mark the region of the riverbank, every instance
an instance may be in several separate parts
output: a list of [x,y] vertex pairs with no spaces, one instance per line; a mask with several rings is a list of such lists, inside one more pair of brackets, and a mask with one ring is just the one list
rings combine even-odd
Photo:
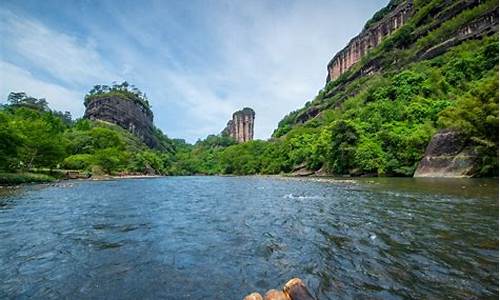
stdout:
[[19,173],[0,173],[0,185],[14,185],[30,183],[44,183],[53,182],[57,180],[55,177],[44,174],[35,173],[27,172],[23,172]]
[[61,174],[57,173],[59,176],[53,176],[41,173],[28,172],[8,173],[0,173],[0,186],[7,186],[25,184],[50,183],[67,180],[107,180],[130,179],[134,179],[155,178],[162,177],[162,175],[147,175],[137,174],[107,175],[92,175],[88,174],[84,176],[85,175],[76,174],[76,176],[74,171]]
[[95,175],[97,176],[92,176],[87,180],[98,180],[96,181],[103,180],[108,180],[127,179],[139,179],[156,178],[165,177],[162,175]]

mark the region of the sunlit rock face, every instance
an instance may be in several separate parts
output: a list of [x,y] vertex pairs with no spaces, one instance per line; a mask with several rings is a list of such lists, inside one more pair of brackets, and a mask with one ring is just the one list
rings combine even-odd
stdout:
[[358,35],[351,40],[346,47],[337,53],[329,63],[327,67],[328,71],[327,82],[335,80],[368,53],[368,51],[381,43],[384,37],[389,35],[405,24],[412,14],[413,12],[413,1],[405,1],[399,5],[382,19],[365,29]]
[[84,118],[92,120],[99,120],[113,123],[129,131],[138,137],[147,145],[152,148],[156,148],[159,146],[157,140],[154,136],[153,115],[152,111],[140,103],[135,101],[127,100],[114,96],[110,97],[105,97],[94,99],[86,103],[86,108]]
[[[358,62],[372,49],[378,46],[387,37],[406,24],[409,19],[413,16],[415,12],[413,0],[406,0],[399,4],[380,20],[372,24],[351,40],[346,47],[341,50],[332,58],[327,67],[328,72],[327,77],[327,82],[335,80],[338,78]],[[485,35],[495,34],[498,30],[498,6],[496,8],[478,16],[470,21],[455,32],[450,33],[449,39],[431,47],[423,49],[417,56],[418,59],[428,59],[444,53],[448,49],[466,40],[471,39],[480,38]],[[422,30],[418,29],[412,32],[414,38],[418,39],[447,21],[464,11],[472,8],[484,2],[477,0],[467,0],[465,1],[447,2],[443,1],[442,5],[438,6],[441,10],[430,11],[428,17],[434,20],[426,30]],[[359,75],[369,74],[379,69],[375,61],[364,65]]]
[[474,151],[473,147],[467,145],[466,139],[458,132],[451,130],[444,130],[435,134],[427,147],[424,157],[419,164],[415,172],[414,177],[469,177],[473,176],[476,170],[477,160],[478,156]]
[[253,140],[254,132],[254,127],[255,113],[253,109],[246,107],[241,110],[234,113],[233,114],[232,120],[229,120],[226,127],[222,133],[229,136],[233,138],[239,143]]

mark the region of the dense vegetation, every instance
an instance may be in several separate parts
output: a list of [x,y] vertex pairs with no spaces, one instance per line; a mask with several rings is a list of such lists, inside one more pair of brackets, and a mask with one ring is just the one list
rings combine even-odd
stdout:
[[371,19],[368,20],[365,24],[364,29],[367,29],[375,23],[381,20],[398,5],[404,0],[391,0],[388,5],[376,12]]
[[[288,173],[298,169],[324,172],[329,174],[412,176],[433,134],[440,129],[453,129],[462,133],[465,141],[480,156],[478,176],[498,175],[498,34],[464,42],[431,59],[424,58],[426,51],[447,39],[471,20],[497,8],[497,1],[488,0],[461,12],[450,5],[438,0],[414,0],[415,14],[406,24],[373,49],[359,62],[337,79],[328,83],[313,100],[283,118],[269,141],[254,141],[238,144],[228,136],[212,135],[192,145],[181,140],[169,139],[157,128],[155,135],[162,142],[161,152],[148,149],[136,136],[113,124],[82,119],[73,121],[69,114],[50,110],[45,99],[35,99],[23,93],[10,93],[7,104],[0,108],[0,172],[6,181],[17,179],[4,172],[60,168],[80,170],[94,174],[149,173],[176,175],[207,174],[271,174]],[[96,85],[85,98],[85,104],[97,97],[112,95],[150,107],[146,95],[125,82],[111,87]],[[379,20],[401,1],[391,1],[387,7],[376,14],[367,26]],[[372,75],[358,76],[365,66],[375,64],[380,68]],[[454,11],[455,15],[440,22],[432,13]]]
[[[450,128],[463,132],[465,140],[480,156],[478,176],[497,175],[498,165],[498,35],[468,41],[449,49],[443,54],[431,59],[421,58],[427,49],[449,38],[464,25],[487,12],[497,9],[497,1],[485,1],[475,7],[462,11],[453,9],[458,2],[452,5],[436,0],[414,1],[416,12],[408,23],[387,38],[347,72],[334,81],[329,82],[314,100],[307,102],[305,106],[285,116],[269,141],[255,141],[237,145],[208,147],[202,143],[195,145],[189,154],[183,153],[190,163],[184,170],[188,173],[263,174],[285,173],[301,168],[324,171],[334,174],[412,176],[433,134],[439,129]],[[380,67],[380,72],[369,76],[355,76],[363,66],[374,63]],[[379,20],[401,1],[391,1],[387,7],[376,14],[367,26]],[[442,23],[430,13],[446,12],[452,16]],[[458,11],[454,16],[449,11]]]
[[125,81],[123,83],[119,84],[114,83],[111,87],[106,85],[95,85],[89,92],[85,97],[84,104],[87,105],[91,100],[99,98],[115,96],[125,100],[132,101],[136,102],[142,105],[148,109],[151,109],[151,106],[147,97],[145,93],[141,92],[139,89]]
[[[0,172],[31,171],[43,169],[63,169],[87,171],[95,175],[106,174],[144,172],[162,174],[167,173],[169,158],[173,157],[174,148],[172,143],[167,137],[163,136],[162,141],[171,144],[168,151],[154,151],[145,146],[138,138],[116,125],[104,122],[81,119],[73,122],[69,113],[62,113],[50,110],[45,99],[38,99],[28,96],[24,93],[11,93],[8,98],[8,104],[2,106],[0,112]],[[157,130],[156,135],[163,135],[161,131]]]

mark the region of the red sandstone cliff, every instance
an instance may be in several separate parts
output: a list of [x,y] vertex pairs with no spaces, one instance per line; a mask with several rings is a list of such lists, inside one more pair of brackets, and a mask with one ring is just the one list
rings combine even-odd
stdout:
[[336,54],[329,63],[327,67],[328,71],[327,82],[336,79],[368,53],[368,51],[381,43],[384,37],[386,37],[405,24],[413,12],[413,1],[409,0],[402,3],[377,22],[371,25],[350,41],[347,46]]
[[233,120],[228,121],[226,128],[223,130],[222,134],[226,134],[233,138],[239,143],[253,140],[254,130],[254,126],[255,112],[250,108],[247,107],[243,109],[234,113],[232,119]]

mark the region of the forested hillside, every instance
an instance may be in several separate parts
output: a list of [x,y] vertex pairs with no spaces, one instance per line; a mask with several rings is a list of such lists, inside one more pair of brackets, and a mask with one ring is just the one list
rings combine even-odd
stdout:
[[[7,104],[0,108],[0,170],[4,172],[29,171],[38,168],[58,168],[79,170],[95,174],[139,173],[177,175],[206,174],[271,174],[290,173],[304,175],[347,175],[412,176],[434,134],[443,129],[459,132],[463,143],[475,156],[474,176],[495,176],[498,171],[498,1],[473,1],[416,0],[411,2],[392,1],[367,22],[362,33],[369,32],[396,8],[406,4],[411,10],[406,19],[397,19],[399,26],[336,78],[332,78],[316,96],[302,107],[284,117],[268,141],[255,140],[238,144],[228,136],[212,135],[191,146],[182,140],[168,139],[157,127],[152,134],[162,147],[152,150],[128,130],[110,123],[84,119],[73,121],[69,115],[49,110],[46,100],[32,98],[23,93],[11,93]],[[144,110],[152,125],[152,114],[148,115],[150,107],[147,98],[139,91],[122,84],[115,87],[97,86],[85,97],[86,104],[100,97],[136,101]]]
[[[189,170],[195,173],[273,174],[301,169],[303,174],[310,174],[319,170],[318,174],[331,174],[412,176],[433,134],[440,129],[451,129],[463,132],[463,136],[478,154],[479,159],[476,176],[496,175],[498,168],[498,29],[498,19],[493,19],[492,14],[497,14],[498,5],[497,1],[413,1],[414,12],[406,24],[397,30],[336,80],[328,82],[313,100],[307,102],[305,106],[285,116],[269,141],[257,141],[225,147],[213,147],[197,146],[191,154]],[[368,21],[366,27],[379,20],[401,1],[393,1]],[[485,25],[487,29],[479,32]]]
[[[24,173],[11,179],[15,181],[47,180],[47,177],[41,177],[25,173],[30,172],[43,173],[57,176],[62,174],[54,173],[52,169],[77,170],[95,175],[124,173],[133,173],[166,174],[168,167],[168,162],[172,159],[175,147],[172,141],[157,130],[156,134],[167,150],[161,152],[150,149],[139,139],[134,135],[114,124],[106,122],[81,119],[74,121],[69,113],[63,113],[51,110],[45,99],[38,99],[28,96],[24,93],[10,93],[8,103],[0,108],[0,172],[22,172]],[[11,177],[3,174],[3,181],[9,181]]]

